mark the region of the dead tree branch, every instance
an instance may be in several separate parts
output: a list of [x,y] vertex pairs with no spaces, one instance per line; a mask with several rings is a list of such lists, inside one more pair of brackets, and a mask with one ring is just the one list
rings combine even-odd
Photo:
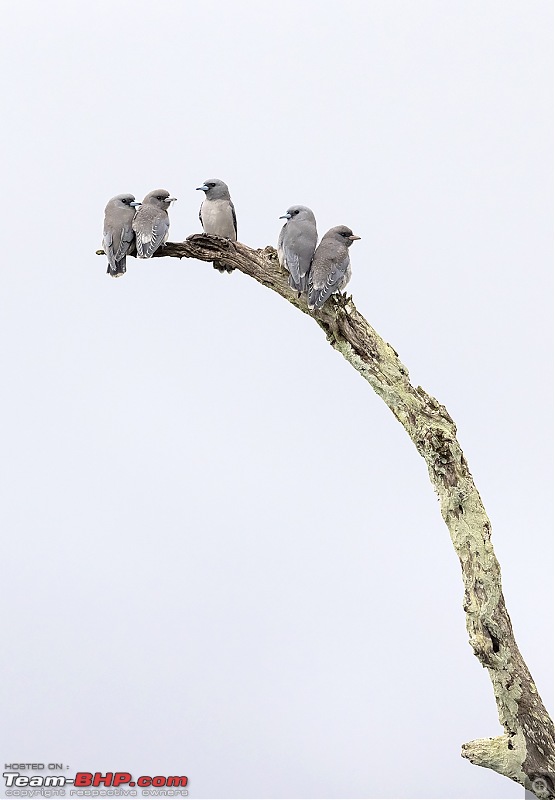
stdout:
[[[328,341],[362,376],[384,401],[405,429],[426,463],[431,481],[440,499],[442,514],[461,564],[464,587],[464,608],[470,643],[476,656],[489,673],[504,733],[498,737],[472,740],[462,746],[462,755],[474,764],[492,769],[524,786],[539,798],[555,798],[555,734],[554,727],[516,644],[502,591],[500,569],[491,541],[491,526],[463,453],[456,437],[456,427],[445,407],[419,387],[411,385],[407,370],[392,347],[382,339],[357,310],[351,298],[336,294],[321,310],[310,314],[325,333]],[[154,255],[192,258],[232,266],[276,292],[308,315],[306,299],[289,288],[286,273],[280,269],[274,249],[253,250],[242,244],[200,234],[191,236],[183,243],[169,243]]]

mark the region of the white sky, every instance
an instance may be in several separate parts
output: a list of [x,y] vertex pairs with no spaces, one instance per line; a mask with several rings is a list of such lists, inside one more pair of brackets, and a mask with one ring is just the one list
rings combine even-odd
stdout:
[[4,5],[1,37],[4,263],[0,278],[1,426],[0,522],[3,538],[0,761],[60,761],[76,770],[188,775],[193,798],[517,798],[522,787],[460,759],[463,741],[501,734],[491,685],[467,643],[459,566],[421,458],[391,413],[325,339],[311,320],[242,274],[221,275],[204,263],[171,259],[129,264],[126,277],[111,281],[95,251],[100,244],[104,205],[116,193],[165,187],[179,198],[170,213],[173,242],[198,230],[199,182],[214,174],[228,182],[236,206],[240,240],[258,248],[276,242],[285,208],[298,202],[314,209],[320,232],[345,223],[363,238],[351,248],[354,301],[378,332],[395,347],[414,380],[448,407],[493,526],[493,542],[503,570],[504,592],[519,645],[548,707],[552,710],[552,3],[541,0],[388,0],[276,2],[21,2]]

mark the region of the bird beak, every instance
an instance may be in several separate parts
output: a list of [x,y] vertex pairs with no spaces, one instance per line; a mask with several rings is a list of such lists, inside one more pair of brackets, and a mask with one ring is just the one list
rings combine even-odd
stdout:
[[362,238],[358,236],[353,234],[354,235],[352,235],[348,237],[351,241],[359,240]]
[[291,219],[292,214],[286,213],[286,214],[279,217],[279,219]]
[[168,197],[165,202],[169,203],[170,204],[175,201],[177,201],[177,198],[173,197]]
[[196,188],[196,190],[201,190],[205,192],[206,192],[210,189],[209,188],[207,185],[203,184],[202,186]]
[[137,201],[133,201],[128,204],[132,207],[136,207],[141,205],[141,202]]

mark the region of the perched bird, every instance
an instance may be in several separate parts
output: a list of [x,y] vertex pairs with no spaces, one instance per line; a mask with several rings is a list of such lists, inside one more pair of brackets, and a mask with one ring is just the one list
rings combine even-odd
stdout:
[[299,205],[290,207],[280,219],[288,220],[281,229],[278,240],[277,252],[280,265],[289,272],[289,286],[299,292],[305,292],[307,287],[307,277],[317,242],[317,233],[316,222],[313,212],[307,207]]
[[103,235],[103,249],[108,259],[107,273],[114,277],[118,277],[126,273],[126,255],[133,255],[135,251],[135,236],[132,225],[135,214],[135,207],[140,205],[132,194],[121,194],[112,198],[106,206],[105,211]]
[[136,242],[137,254],[139,258],[151,258],[156,250],[166,242],[169,232],[169,217],[167,211],[171,203],[177,199],[169,196],[169,192],[163,189],[158,189],[150,192],[145,197],[133,220],[133,229],[136,235]]
[[199,217],[205,233],[215,235],[235,241],[237,240],[237,224],[234,206],[231,200],[228,186],[221,180],[213,178],[206,180],[197,190],[205,191],[205,198],[201,204],[199,212]]
[[[205,233],[222,237],[233,241],[237,241],[237,221],[234,207],[227,184],[215,177],[207,180],[196,189],[205,192],[205,198],[201,204],[199,212],[199,218]],[[213,262],[214,267],[221,272],[231,272],[235,269],[222,261],[218,260]]]
[[320,309],[332,294],[345,288],[351,277],[350,259],[348,249],[354,240],[359,240],[359,236],[354,235],[351,229],[345,226],[336,226],[328,231],[323,237],[315,252],[308,278],[308,306],[311,310],[315,308]]

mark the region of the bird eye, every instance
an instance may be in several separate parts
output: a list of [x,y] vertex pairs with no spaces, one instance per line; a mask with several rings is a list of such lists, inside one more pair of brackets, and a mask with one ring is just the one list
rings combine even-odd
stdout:
[[161,201],[165,198],[161,195],[156,198],[159,199]]
[[295,215],[298,215],[299,211],[300,210],[296,210],[292,213]]
[[216,184],[212,182],[207,185],[211,188],[213,188],[217,185]]

